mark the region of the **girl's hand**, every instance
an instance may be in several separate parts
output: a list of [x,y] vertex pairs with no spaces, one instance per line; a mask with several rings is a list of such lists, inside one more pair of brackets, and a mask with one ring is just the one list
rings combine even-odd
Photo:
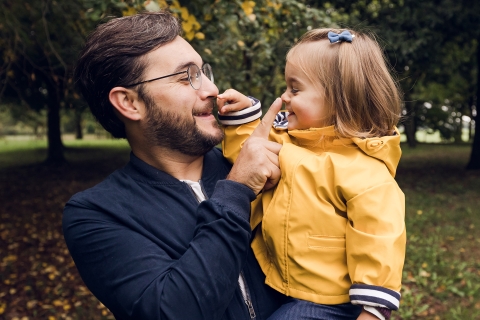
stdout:
[[379,320],[379,318],[365,310],[363,310],[357,319],[358,320]]
[[218,109],[220,114],[224,114],[229,112],[242,110],[248,107],[252,106],[251,100],[246,96],[239,92],[233,89],[227,89],[224,93],[217,95],[217,103]]

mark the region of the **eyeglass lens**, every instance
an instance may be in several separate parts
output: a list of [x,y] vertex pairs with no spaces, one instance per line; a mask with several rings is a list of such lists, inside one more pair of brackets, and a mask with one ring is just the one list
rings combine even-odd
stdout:
[[202,69],[195,65],[190,65],[188,69],[188,76],[192,87],[196,90],[200,89],[200,88],[202,84],[202,71],[205,76],[213,83],[214,81],[213,73],[210,65],[209,64],[205,64]]

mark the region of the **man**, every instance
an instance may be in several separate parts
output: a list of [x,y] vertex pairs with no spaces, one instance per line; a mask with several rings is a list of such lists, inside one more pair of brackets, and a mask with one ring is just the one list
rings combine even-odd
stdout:
[[[218,94],[210,67],[188,43],[179,36],[181,29],[178,21],[167,12],[159,12],[114,19],[98,27],[89,37],[79,59],[75,74],[79,86],[96,118],[113,136],[127,139],[132,149],[130,162],[96,186],[73,196],[65,206],[63,224],[65,239],[82,279],[95,296],[111,310],[117,319],[266,319],[282,301],[278,294],[264,285],[264,277],[250,250],[251,231],[249,223],[250,203],[261,190],[273,186],[279,178],[278,157],[280,146],[265,139],[269,130],[268,122],[246,142],[235,165],[231,167],[215,147],[222,139],[223,135],[212,114],[213,100]],[[265,118],[271,122],[281,105],[279,100]]]

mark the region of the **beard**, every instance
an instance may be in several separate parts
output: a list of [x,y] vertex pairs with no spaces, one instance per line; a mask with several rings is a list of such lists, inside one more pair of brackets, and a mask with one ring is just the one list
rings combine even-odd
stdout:
[[190,156],[200,156],[204,155],[223,140],[223,132],[216,121],[212,125],[216,130],[216,134],[209,134],[201,131],[196,122],[194,115],[213,111],[214,101],[211,100],[199,110],[194,109],[191,116],[186,116],[176,113],[164,110],[149,97],[146,94],[143,98],[147,111],[147,121],[145,130],[145,134],[148,140],[155,145],[171,149]]

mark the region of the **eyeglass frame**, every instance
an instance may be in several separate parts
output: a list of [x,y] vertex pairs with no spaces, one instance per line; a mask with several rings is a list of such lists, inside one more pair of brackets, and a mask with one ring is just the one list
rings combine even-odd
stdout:
[[208,63],[204,63],[206,64],[203,64],[202,68],[198,67],[196,64],[192,64],[187,67],[187,70],[159,77],[148,80],[141,81],[136,83],[124,86],[125,88],[136,86],[140,84],[147,83],[166,78],[178,75],[183,73],[187,73],[189,82],[192,88],[195,90],[199,90],[202,84],[202,80],[200,80],[200,87],[197,89],[193,86],[190,75],[189,74],[190,67],[194,66],[198,68],[201,72],[201,73],[205,75],[204,69],[205,67],[209,67],[211,72],[212,77],[208,79],[213,83],[214,82],[212,66]]

